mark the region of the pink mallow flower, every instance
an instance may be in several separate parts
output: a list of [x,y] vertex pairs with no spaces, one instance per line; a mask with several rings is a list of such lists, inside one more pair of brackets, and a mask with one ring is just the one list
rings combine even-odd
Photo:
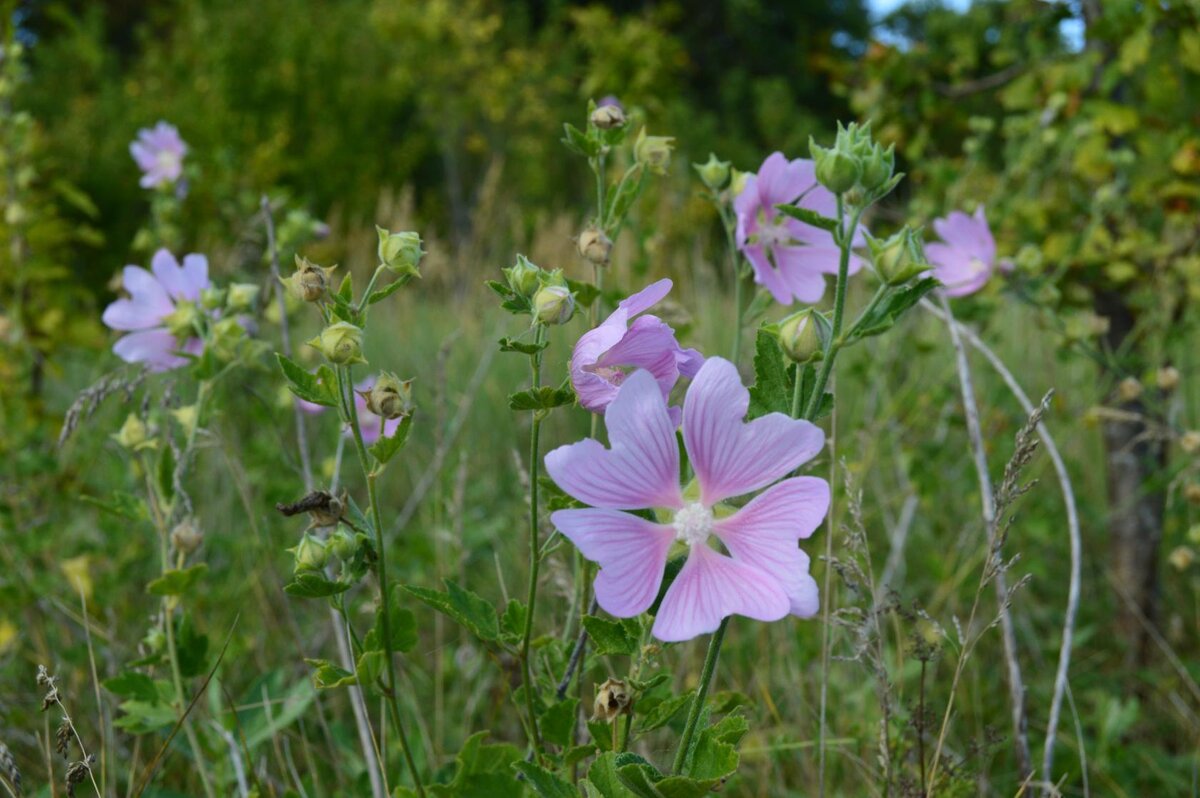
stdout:
[[137,139],[130,144],[130,153],[143,173],[140,184],[143,188],[153,188],[176,183],[181,178],[183,161],[188,149],[186,143],[182,140],[176,127],[160,120],[153,128],[143,128],[138,131]]
[[[683,412],[683,439],[696,479],[684,489],[679,485],[680,453],[665,401],[652,374],[639,370],[627,379],[605,415],[611,449],[591,438],[555,449],[544,458],[548,473],[565,492],[592,508],[559,510],[550,516],[555,526],[601,569],[594,583],[596,600],[611,616],[633,617],[647,610],[657,598],[670,550],[677,544],[687,549],[687,559],[663,598],[651,632],[662,641],[681,641],[716,630],[723,618],[735,614],[772,622],[790,614],[810,618],[818,610],[818,589],[808,572],[809,558],[796,544],[816,530],[828,510],[830,494],[827,482],[810,476],[781,479],[822,450],[825,434],[812,423],[775,412],[745,423],[750,398],[732,362],[714,356],[705,362],[686,394]],[[722,502],[770,486],[738,510]],[[625,511],[654,508],[658,523]],[[709,544],[714,535],[727,554]]]
[[114,343],[113,350],[124,361],[145,363],[151,371],[165,371],[185,365],[189,362],[180,352],[197,355],[203,351],[203,342],[195,336],[177,336],[169,327],[173,320],[186,316],[188,310],[197,312],[202,291],[210,286],[207,258],[199,254],[189,254],[184,257],[182,266],[168,250],[160,249],[152,256],[151,273],[138,266],[126,266],[123,273],[123,285],[130,297],[116,300],[105,309],[101,319],[111,329],[129,332]]
[[945,295],[952,297],[966,296],[980,290],[990,278],[995,268],[1007,271],[1013,267],[1008,261],[997,261],[995,241],[986,219],[984,207],[980,206],[972,216],[957,210],[945,217],[934,220],[933,225],[935,231],[942,241],[926,245],[925,251],[929,261],[934,267],[932,273],[945,287]]
[[[752,265],[756,282],[764,286],[780,304],[789,305],[798,300],[810,304],[819,301],[825,290],[825,274],[837,274],[841,254],[830,232],[799,221],[776,210],[778,204],[794,204],[830,218],[836,217],[836,196],[816,182],[814,161],[807,159],[797,159],[789,162],[781,152],[775,152],[764,161],[757,174],[749,177],[734,203],[737,218],[736,239],[739,248]],[[850,255],[849,274],[855,274],[865,263],[856,255]],[[861,228],[855,232],[853,246],[860,247],[866,244]]]
[[[668,397],[679,376],[693,378],[705,360],[697,350],[681,348],[671,327],[656,316],[647,315],[634,318],[662,300],[673,286],[670,279],[662,279],[621,301],[615,311],[597,327],[581,336],[574,348],[570,362],[571,381],[582,407],[601,415],[617,395],[620,386],[630,371],[641,368],[653,375],[664,398]],[[679,420],[679,408],[670,408],[676,427]]]

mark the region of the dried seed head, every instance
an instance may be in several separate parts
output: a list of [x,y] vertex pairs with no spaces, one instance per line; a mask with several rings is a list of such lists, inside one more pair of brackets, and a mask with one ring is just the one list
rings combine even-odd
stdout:
[[1133,377],[1127,377],[1119,383],[1117,390],[1118,398],[1123,402],[1133,402],[1141,396],[1143,388],[1139,380]]
[[203,541],[203,533],[193,517],[186,517],[175,526],[171,533],[170,538],[175,550],[184,554],[189,554],[197,549]]
[[576,239],[577,248],[581,256],[594,265],[599,266],[608,265],[613,244],[604,231],[594,226],[588,226]]
[[21,794],[21,789],[22,779],[20,771],[11,752],[4,743],[0,743],[0,775],[3,775],[13,787],[18,796]]
[[285,516],[289,517],[304,512],[309,513],[312,520],[309,528],[326,527],[335,525],[341,518],[344,513],[347,501],[347,492],[343,490],[340,496],[336,497],[327,491],[312,491],[298,501],[290,504],[281,503],[276,505],[276,509]]
[[332,274],[338,266],[322,267],[311,262],[306,258],[296,255],[296,270],[289,278],[279,278],[287,289],[295,296],[307,302],[316,302],[322,299],[328,291]]
[[626,123],[626,117],[621,107],[615,104],[605,104],[599,106],[591,113],[589,120],[594,126],[602,130],[608,130],[623,127]]
[[68,720],[64,717],[57,728],[55,738],[56,740],[55,751],[63,756],[64,760],[69,758],[69,748],[72,736],[71,726]]
[[1193,454],[1200,450],[1200,431],[1189,430],[1182,435],[1179,442],[1182,450],[1188,454]]
[[1174,366],[1166,366],[1158,370],[1156,376],[1156,383],[1159,389],[1165,392],[1170,392],[1177,388],[1180,382],[1180,372]]
[[357,392],[363,397],[370,412],[384,419],[395,419],[411,415],[414,409],[412,398],[412,379],[402,381],[394,374],[384,371],[368,390]]
[[68,798],[74,798],[75,794],[75,787],[89,777],[91,771],[91,767],[95,761],[95,755],[90,755],[85,759],[72,763],[68,768],[66,774],[66,786]]
[[632,709],[632,695],[625,681],[610,678],[597,688],[593,709],[594,711],[593,720],[599,720],[605,722],[610,722],[618,716],[629,714]]
[[1196,558],[1195,550],[1188,546],[1178,546],[1172,551],[1168,557],[1168,561],[1177,571],[1185,571],[1192,565]]

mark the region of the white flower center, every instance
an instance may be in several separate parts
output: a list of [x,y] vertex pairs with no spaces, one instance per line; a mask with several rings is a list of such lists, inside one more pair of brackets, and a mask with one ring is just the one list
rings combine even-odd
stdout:
[[675,514],[673,522],[677,540],[690,546],[699,543],[705,542],[714,529],[714,517],[711,510],[698,502],[694,502],[687,505]]
[[162,170],[167,171],[173,170],[182,162],[177,153],[166,150],[160,150],[155,157],[157,167]]

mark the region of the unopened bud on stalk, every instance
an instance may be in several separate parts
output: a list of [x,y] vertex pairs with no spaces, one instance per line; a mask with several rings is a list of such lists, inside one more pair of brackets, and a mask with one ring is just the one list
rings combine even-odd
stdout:
[[187,516],[172,529],[170,536],[171,543],[176,550],[186,555],[195,551],[203,541],[203,534],[193,518]]
[[186,436],[190,436],[195,430],[198,419],[198,406],[194,404],[177,408],[171,411],[171,415],[177,420]]
[[608,265],[613,244],[604,231],[595,226],[588,226],[576,239],[577,247],[581,256],[594,265],[599,266]]
[[163,318],[163,323],[176,338],[187,338],[196,334],[196,327],[201,318],[201,313],[196,303],[185,300],[178,300],[175,304],[175,309],[169,314]]
[[322,299],[328,291],[331,277],[337,266],[321,267],[296,254],[296,271],[289,277],[281,281],[293,295],[307,302],[316,302]]
[[518,255],[515,265],[502,270],[509,288],[519,296],[530,298],[537,290],[540,284],[540,277],[542,270],[531,262],[523,255]]
[[777,335],[781,349],[786,357],[794,362],[802,364],[813,362],[822,358],[830,335],[829,321],[820,313],[811,309],[805,309],[787,317],[778,324]]
[[890,145],[885,151],[877,141],[870,148],[863,157],[862,164],[862,173],[860,177],[860,184],[866,191],[872,191],[884,185],[892,176],[894,169],[894,145]]
[[567,286],[551,284],[544,286],[538,290],[533,299],[533,310],[536,320],[544,324],[565,324],[572,317],[575,307],[574,295]]
[[316,337],[306,343],[317,349],[331,362],[340,365],[366,362],[362,357],[361,351],[363,332],[360,328],[348,322],[342,321],[328,326]]
[[424,252],[419,234],[415,232],[392,233],[378,226],[376,227],[379,238],[378,255],[380,263],[394,272],[419,276],[419,264]]
[[326,545],[322,540],[311,534],[306,532],[298,545],[290,550],[294,553],[294,569],[297,572],[322,569],[327,561],[328,555]]
[[868,247],[877,272],[886,285],[894,286],[902,285],[930,268],[928,264],[919,262],[916,255],[917,250],[913,232],[907,227],[883,241],[867,234]]
[[810,139],[810,151],[815,162],[815,174],[817,181],[835,194],[843,194],[856,186],[861,175],[861,164],[852,152],[838,148],[828,149],[821,147]]
[[634,154],[637,162],[655,174],[665,175],[670,162],[674,138],[659,136],[647,136],[644,127],[639,133],[634,146]]
[[157,441],[151,438],[151,431],[148,425],[136,414],[130,412],[118,433],[113,435],[113,439],[121,446],[130,451],[136,451],[155,448]]
[[702,164],[693,164],[693,168],[697,171],[704,185],[714,192],[722,190],[729,182],[731,174],[731,162],[718,160],[715,154],[711,153],[708,161]]
[[388,420],[411,415],[414,408],[412,397],[412,380],[401,380],[394,374],[384,371],[368,390],[358,392],[364,398],[368,410],[376,415]]
[[609,678],[597,688],[593,707],[594,713],[592,719],[610,723],[619,716],[629,714],[632,710],[632,696],[628,686],[623,680]]
[[200,306],[207,311],[214,311],[224,307],[226,301],[227,291],[216,287],[209,287],[202,290],[200,298]]
[[345,561],[354,557],[358,550],[358,541],[354,533],[343,525],[339,525],[335,532],[328,539],[326,545],[327,550],[340,560]]
[[589,118],[590,123],[600,130],[609,130],[623,127],[627,121],[626,117],[620,106],[613,104],[605,104],[599,106],[592,111]]
[[1178,386],[1180,382],[1180,373],[1174,366],[1166,366],[1159,369],[1156,375],[1156,382],[1159,389],[1165,392],[1170,392],[1175,390]]
[[246,283],[234,283],[229,286],[228,292],[227,307],[229,311],[235,313],[252,311],[256,304],[261,290],[258,285]]

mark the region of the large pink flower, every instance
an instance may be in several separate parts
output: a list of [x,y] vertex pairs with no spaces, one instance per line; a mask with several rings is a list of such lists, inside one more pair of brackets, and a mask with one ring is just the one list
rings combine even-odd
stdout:
[[[788,161],[782,153],[776,151],[765,160],[756,175],[750,176],[734,204],[737,218],[736,243],[753,267],[756,282],[767,288],[778,303],[789,305],[798,300],[810,304],[821,300],[825,286],[824,274],[838,274],[840,252],[830,232],[789,217],[776,210],[778,204],[795,204],[830,218],[836,217],[836,196],[816,182],[814,161],[806,159]],[[864,260],[853,254],[849,262],[849,273],[853,274],[862,268]],[[866,244],[861,229],[856,231],[852,245],[858,247]]]
[[181,178],[183,160],[189,148],[180,136],[177,128],[161,120],[154,128],[144,128],[138,131],[137,139],[130,144],[130,153],[143,173],[140,184],[143,188],[152,188],[176,183]]
[[[639,370],[627,379],[605,415],[611,449],[591,438],[553,450],[544,459],[549,474],[564,491],[592,508],[555,511],[551,520],[600,570],[594,585],[598,604],[615,617],[633,617],[649,609],[659,592],[670,549],[677,544],[687,548],[687,559],[661,603],[651,632],[662,641],[681,641],[716,630],[722,619],[734,613],[765,621],[778,620],[789,614],[810,618],[818,609],[818,588],[808,572],[809,558],[796,544],[813,533],[829,509],[829,487],[824,480],[807,476],[783,479],[734,512],[722,502],[770,486],[821,450],[825,434],[813,424],[775,413],[745,423],[749,397],[732,362],[713,356],[701,368],[686,395],[683,412],[683,437],[696,483],[681,489],[679,451],[666,403],[652,374]],[[625,511],[655,508],[661,521],[650,521]],[[714,549],[708,542],[714,534],[727,553]]]
[[933,222],[934,230],[943,241],[926,245],[925,250],[930,263],[934,265],[933,274],[945,287],[946,295],[952,297],[965,296],[980,290],[990,278],[995,268],[1008,269],[1012,266],[1006,261],[998,262],[996,258],[996,244],[986,219],[984,207],[980,206],[973,215],[955,211]]
[[130,333],[117,340],[113,347],[113,352],[127,362],[143,362],[153,371],[163,371],[180,367],[190,362],[178,353],[199,354],[203,349],[202,341],[194,336],[181,341],[166,326],[166,318],[176,311],[177,305],[182,302],[198,303],[203,289],[210,287],[207,258],[199,254],[185,255],[182,266],[167,249],[159,249],[151,260],[151,273],[138,266],[126,266],[123,273],[123,286],[130,296],[111,303],[103,313],[102,320],[109,328]]
[[[670,279],[662,279],[621,301],[615,311],[599,326],[581,336],[574,348],[570,363],[571,381],[582,406],[595,413],[603,413],[616,396],[629,371],[639,368],[649,371],[655,379],[665,399],[680,376],[693,377],[705,360],[695,349],[681,349],[672,328],[656,316],[650,315],[634,318],[662,300],[672,288]],[[672,408],[672,415],[677,427],[679,418],[678,408]]]

